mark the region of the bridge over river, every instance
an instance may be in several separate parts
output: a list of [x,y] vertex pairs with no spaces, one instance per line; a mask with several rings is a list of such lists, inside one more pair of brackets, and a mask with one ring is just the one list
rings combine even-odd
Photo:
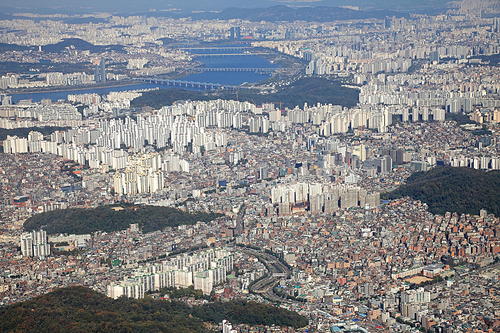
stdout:
[[196,68],[197,71],[204,72],[253,72],[267,74],[274,72],[275,69],[276,71],[276,68],[226,68],[206,67],[202,67],[200,68]]
[[240,51],[245,50],[250,48],[252,47],[246,46],[231,46],[223,47],[225,46],[222,46],[218,47],[188,47],[180,48],[180,49],[188,52],[205,51]]
[[199,58],[211,58],[230,57],[242,57],[257,56],[267,54],[265,53],[215,53],[211,54],[190,54],[194,57]]
[[161,79],[153,78],[134,78],[134,80],[139,81],[157,84],[172,86],[191,88],[202,88],[207,90],[211,90],[220,89],[220,90],[227,89],[237,89],[241,86],[229,85],[225,85],[214,83],[196,82],[192,81],[176,80]]

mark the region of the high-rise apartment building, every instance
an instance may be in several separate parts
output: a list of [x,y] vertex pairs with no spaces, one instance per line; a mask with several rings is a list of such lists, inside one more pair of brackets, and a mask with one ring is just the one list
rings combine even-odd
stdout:
[[23,233],[21,236],[21,251],[23,256],[28,257],[44,257],[50,255],[50,246],[47,239],[46,233],[43,229],[39,231],[33,231],[29,233]]
[[496,33],[500,32],[500,18],[498,17],[497,17],[493,18],[492,32],[498,32]]
[[239,27],[231,27],[230,30],[230,39],[240,39],[241,37],[241,28]]
[[105,62],[105,60],[102,56],[99,63],[99,64],[96,65],[94,71],[94,78],[95,82],[106,82]]

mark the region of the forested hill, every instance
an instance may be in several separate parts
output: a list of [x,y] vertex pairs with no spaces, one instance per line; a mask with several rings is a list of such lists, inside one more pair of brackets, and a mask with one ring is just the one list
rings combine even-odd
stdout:
[[[184,303],[175,301],[155,300],[150,298],[137,300],[133,299],[121,298],[114,300],[85,287],[72,287],[56,290],[28,301],[0,308],[0,332],[154,332],[187,333],[209,332],[206,323],[216,324],[220,322],[220,313],[232,319],[234,323],[240,323],[252,325],[278,325],[298,328],[307,325],[307,319],[293,312],[267,305],[242,300],[220,303],[211,304],[190,308]],[[214,308],[221,312],[214,313]]]
[[42,227],[49,234],[63,233],[74,234],[84,234],[99,231],[111,232],[128,229],[130,223],[138,223],[144,233],[161,230],[167,227],[175,227],[179,225],[192,225],[199,221],[208,222],[213,220],[218,217],[223,216],[222,214],[200,212],[192,213],[185,212],[174,208],[153,206],[125,204],[102,206],[90,209],[86,209],[74,208],[41,213],[33,216],[24,222],[24,229],[27,231],[37,230]]
[[31,131],[36,131],[40,133],[44,136],[49,135],[56,131],[65,131],[71,127],[61,127],[47,126],[45,127],[27,127],[11,129],[0,129],[0,140],[5,140],[9,134],[11,136],[16,136],[26,138]]
[[114,300],[84,287],[71,287],[55,291],[28,301],[0,308],[0,332],[123,332],[161,332],[184,333],[188,332],[197,333],[206,332],[201,321],[196,318],[189,317],[190,309],[185,305],[179,302],[166,302],[147,300],[122,299]]
[[500,217],[500,171],[493,171],[487,172],[470,168],[463,167],[459,168],[451,167],[437,167],[429,171],[416,173],[408,178],[406,184],[392,192],[383,194],[382,199],[393,199],[408,196],[426,203],[429,207],[429,211],[433,213],[442,215],[447,212],[456,212],[460,214],[479,214],[479,211],[484,208],[489,212],[494,214]]
[[297,328],[306,326],[309,322],[306,318],[294,312],[268,305],[254,302],[248,302],[245,300],[240,299],[227,302],[216,302],[193,308],[192,315],[206,322],[220,323],[224,319],[228,320],[233,324],[247,324],[252,326],[267,325],[285,326]]
[[[88,50],[94,53],[101,53],[112,50],[119,52],[123,52],[123,46],[119,45],[95,45],[88,42],[79,38],[67,38],[62,41],[55,44],[49,44],[42,46],[43,52],[52,52],[56,53],[66,51],[67,47],[73,47],[79,50]],[[35,49],[35,46],[23,46],[15,44],[10,44],[0,43],[0,52],[16,50],[18,51],[22,51],[30,49]]]
[[208,92],[191,91],[175,88],[167,90],[163,89],[146,92],[140,97],[134,99],[131,103],[131,107],[136,107],[149,106],[156,109],[169,105],[178,100],[213,100],[220,99],[246,101],[259,105],[266,103],[278,103],[282,102],[282,107],[294,108],[296,106],[303,107],[304,103],[311,105],[316,105],[317,103],[326,104],[340,105],[344,107],[353,107],[359,102],[359,93],[357,89],[343,87],[341,81],[335,81],[317,77],[304,77],[280,89],[273,93],[265,94],[261,94],[260,91],[254,89],[224,90],[207,93]]

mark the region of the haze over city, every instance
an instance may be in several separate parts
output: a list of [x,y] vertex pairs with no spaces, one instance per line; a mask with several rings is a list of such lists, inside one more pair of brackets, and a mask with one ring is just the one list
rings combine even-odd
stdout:
[[392,9],[390,10],[412,11],[428,9],[445,9],[449,3],[448,1],[438,0],[424,0],[417,3],[414,1],[377,0],[379,1],[357,0],[352,1],[340,0],[310,0],[306,1],[288,0],[258,0],[254,1],[242,0],[231,1],[223,0],[202,1],[198,0],[189,1],[171,0],[167,1],[149,0],[140,2],[127,0],[122,1],[110,0],[103,2],[93,0],[85,1],[85,4],[71,2],[64,0],[45,0],[41,1],[27,0],[15,1],[17,2],[1,1],[0,6],[6,7],[4,12],[10,13],[24,10],[41,13],[51,11],[55,13],[60,12],[71,13],[82,13],[108,11],[125,13],[138,12],[146,12],[150,10],[162,11],[183,11],[187,13],[194,11],[220,11],[229,7],[248,8],[269,7],[277,5],[283,5],[295,7],[326,6],[331,7],[350,6],[354,6],[363,10],[378,9]]

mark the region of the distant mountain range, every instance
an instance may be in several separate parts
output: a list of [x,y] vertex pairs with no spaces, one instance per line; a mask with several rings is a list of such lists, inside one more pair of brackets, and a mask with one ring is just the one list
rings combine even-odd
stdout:
[[291,22],[295,21],[318,22],[328,22],[336,20],[362,19],[375,18],[383,18],[395,15],[399,17],[408,15],[404,13],[394,11],[380,10],[364,11],[338,7],[328,7],[324,6],[318,7],[306,7],[294,8],[282,5],[279,5],[267,8],[235,8],[233,7],[225,9],[218,13],[212,12],[205,12],[190,15],[192,19],[218,19],[222,20],[241,19],[257,22],[262,21],[272,22],[285,21]]
[[[314,6],[320,9],[326,7],[345,7],[367,11],[376,10],[382,10],[419,13],[427,13],[446,10],[450,0],[325,0],[212,0],[208,1],[204,0],[144,0],[140,1],[132,0],[87,0],[83,2],[74,2],[63,0],[17,0],[15,1],[5,1],[0,6],[0,17],[5,14],[20,13],[53,14],[87,14],[99,12],[108,12],[118,15],[126,16],[131,15],[141,15],[156,16],[156,14],[174,13],[187,17],[197,12],[219,12],[229,7],[252,10],[258,8],[264,9],[279,4],[299,9]],[[60,18],[64,21],[69,18]]]
[[[239,3],[234,1],[234,6],[220,10],[208,10],[202,6],[195,10],[186,9],[181,6],[163,10],[149,9],[147,0],[143,7],[134,5],[128,6],[124,4],[116,14],[124,16],[131,15],[139,15],[149,17],[160,17],[183,18],[189,17],[194,20],[208,20],[217,19],[221,20],[240,19],[256,22],[262,21],[271,22],[285,21],[290,22],[296,21],[315,22],[329,22],[335,20],[346,20],[376,18],[380,19],[389,16],[406,17],[411,12],[434,14],[442,13],[448,8],[442,3],[438,3],[432,8],[428,3],[408,4],[409,0],[404,1],[397,6],[389,6],[389,3],[385,3],[381,6],[363,10],[357,10],[353,7],[336,5],[332,6],[323,1],[315,2],[316,6],[298,6],[294,2],[294,6],[278,5],[267,7],[261,1],[253,2],[254,8],[246,8]],[[104,22],[108,19],[91,17],[82,18],[68,17],[52,17],[51,20],[59,20],[69,24],[80,23],[99,23]],[[11,15],[21,10],[10,7],[0,6],[0,19],[12,19],[21,17]],[[43,8],[20,11],[25,13],[30,12],[36,12],[42,14],[59,11],[70,12],[70,7],[54,9]],[[45,17],[29,17],[37,22]],[[107,10],[104,8],[96,9],[97,12]],[[352,6],[356,6],[353,2]]]

